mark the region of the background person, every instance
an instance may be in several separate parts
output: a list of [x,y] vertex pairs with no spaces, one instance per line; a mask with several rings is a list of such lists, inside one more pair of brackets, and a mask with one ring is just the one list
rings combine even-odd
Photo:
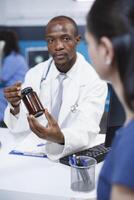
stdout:
[[5,43],[3,50],[2,64],[0,74],[0,126],[4,126],[3,117],[4,119],[4,111],[7,105],[7,101],[4,96],[3,92],[3,88],[13,85],[17,81],[23,81],[25,74],[28,69],[28,67],[22,55],[20,55],[18,43],[18,38],[15,32],[9,30],[7,31],[5,30],[0,32],[0,41],[4,41]]
[[89,44],[89,49],[92,60],[95,66],[97,71],[102,78],[111,82],[125,110],[126,116],[125,126],[118,130],[115,138],[113,142],[112,149],[106,158],[104,165],[100,174],[99,182],[98,187],[98,200],[130,200],[134,199],[134,143],[133,145],[134,137],[134,0],[96,0],[93,5],[87,17],[87,32],[86,36]]

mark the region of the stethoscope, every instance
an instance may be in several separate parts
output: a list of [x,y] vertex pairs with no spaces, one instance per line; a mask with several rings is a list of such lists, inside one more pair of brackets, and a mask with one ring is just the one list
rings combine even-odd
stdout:
[[44,71],[47,69],[44,69],[42,77],[40,83],[40,88],[41,90],[41,85],[44,80],[46,80],[47,77],[51,67],[53,60],[54,59],[51,59],[48,65],[47,71],[46,72],[44,76]]
[[[46,80],[47,77],[49,72],[52,65],[53,59],[51,59],[48,65],[47,71],[46,72],[44,76],[44,71],[40,82],[40,88],[41,90],[41,85],[44,80]],[[78,103],[76,103],[70,107],[72,108],[70,109],[72,113],[75,113],[77,111],[78,107]],[[45,72],[45,69],[44,70]]]

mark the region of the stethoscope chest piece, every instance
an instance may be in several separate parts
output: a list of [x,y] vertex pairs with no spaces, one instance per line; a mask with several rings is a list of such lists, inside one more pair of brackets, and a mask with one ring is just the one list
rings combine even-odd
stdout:
[[71,106],[71,112],[75,113],[77,111],[78,105],[77,103]]

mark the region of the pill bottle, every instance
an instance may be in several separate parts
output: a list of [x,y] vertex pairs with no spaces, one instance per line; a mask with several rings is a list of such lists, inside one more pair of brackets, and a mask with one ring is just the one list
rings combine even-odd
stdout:
[[29,113],[30,114],[35,115],[33,116],[38,117],[40,116],[44,113],[44,109],[39,99],[39,98],[36,93],[31,87],[28,87],[24,88],[21,92],[21,96],[22,100],[26,107]]

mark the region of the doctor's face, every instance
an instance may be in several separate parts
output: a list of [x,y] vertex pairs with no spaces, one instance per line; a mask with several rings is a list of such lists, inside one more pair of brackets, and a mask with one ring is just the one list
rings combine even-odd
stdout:
[[76,36],[75,34],[75,30],[73,26],[69,20],[58,20],[60,19],[49,22],[46,29],[46,34],[45,38],[48,44],[48,50],[52,57],[53,57],[55,64],[57,67],[59,71],[66,73],[72,67],[76,60],[76,46],[80,39],[80,36]]

